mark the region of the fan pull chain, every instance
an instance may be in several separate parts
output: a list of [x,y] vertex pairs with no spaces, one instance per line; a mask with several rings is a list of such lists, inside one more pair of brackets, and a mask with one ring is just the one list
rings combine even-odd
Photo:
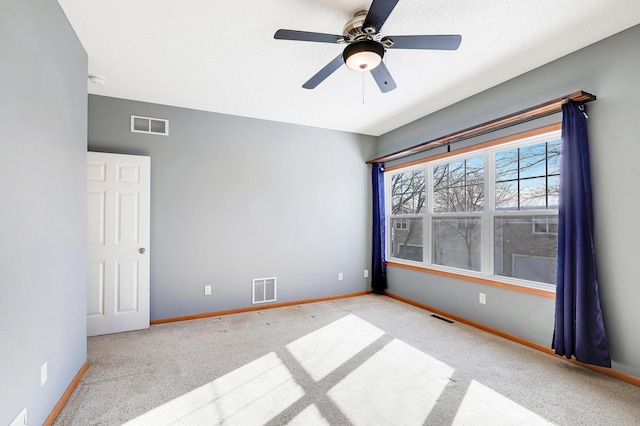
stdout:
[[364,72],[361,72],[362,76],[362,104],[365,105],[365,86],[364,82],[365,82]]

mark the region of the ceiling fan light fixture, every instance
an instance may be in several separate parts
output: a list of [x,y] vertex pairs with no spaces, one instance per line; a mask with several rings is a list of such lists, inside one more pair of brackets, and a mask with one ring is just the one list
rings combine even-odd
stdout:
[[376,68],[381,62],[384,55],[384,48],[380,43],[369,40],[364,40],[348,45],[343,52],[343,59],[347,67],[356,71],[369,71]]

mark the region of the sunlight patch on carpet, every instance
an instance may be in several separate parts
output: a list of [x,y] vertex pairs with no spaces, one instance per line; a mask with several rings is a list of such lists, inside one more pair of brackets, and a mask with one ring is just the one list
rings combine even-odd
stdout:
[[304,391],[294,380],[290,372],[275,353],[270,353],[252,362],[154,409],[126,423],[127,426],[162,425],[230,424],[247,426],[252,425],[262,425],[290,406],[304,395]]
[[354,315],[347,316],[300,338],[286,346],[289,351],[304,368],[315,381],[321,380],[383,335],[384,331],[378,328]]
[[474,425],[494,425],[498,424],[521,425],[532,425],[547,426],[554,424],[549,422],[537,414],[525,408],[506,397],[474,380],[472,380],[462,401],[452,424],[453,426]]
[[287,426],[330,426],[330,423],[324,418],[319,410],[315,404],[313,404],[307,407],[287,424]]
[[452,367],[399,340],[395,339],[356,369],[328,392],[328,396],[354,425],[395,424],[404,426],[423,425],[454,372]]

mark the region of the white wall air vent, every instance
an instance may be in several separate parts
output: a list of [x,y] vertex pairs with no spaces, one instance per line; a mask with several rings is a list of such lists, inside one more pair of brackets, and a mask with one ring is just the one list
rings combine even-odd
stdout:
[[276,277],[270,278],[263,278],[253,279],[253,292],[252,303],[255,304],[267,302],[271,302],[276,301]]
[[153,118],[147,117],[137,116],[131,115],[131,132],[151,134],[158,135],[169,135],[169,124],[168,120],[164,119]]

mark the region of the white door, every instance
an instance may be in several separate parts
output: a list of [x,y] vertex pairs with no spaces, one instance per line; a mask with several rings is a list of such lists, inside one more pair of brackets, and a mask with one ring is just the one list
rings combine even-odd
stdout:
[[150,261],[149,254],[150,232],[150,157],[88,152],[87,161],[87,245],[88,249],[87,288],[87,332],[90,336],[149,328],[149,277]]

